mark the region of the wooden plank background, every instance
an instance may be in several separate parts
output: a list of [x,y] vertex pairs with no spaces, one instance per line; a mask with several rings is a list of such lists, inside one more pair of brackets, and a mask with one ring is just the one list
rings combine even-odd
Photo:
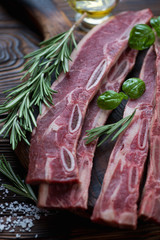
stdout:
[[[160,227],[154,223],[139,221],[137,230],[134,231],[130,230],[121,230],[114,228],[92,224],[88,218],[81,217],[71,213],[65,212],[52,211],[46,216],[42,213],[39,220],[34,220],[34,226],[32,228],[31,232],[21,232],[19,227],[14,233],[7,231],[0,232],[0,239],[15,239],[18,233],[21,239],[31,239],[38,236],[39,238],[48,239],[71,239],[75,240],[94,239],[100,240],[129,239],[139,239],[156,240],[160,239]],[[9,5],[9,1],[5,0],[6,1],[1,0],[0,7],[0,105],[4,100],[6,95],[1,92],[15,86],[19,83],[21,75],[20,71],[24,62],[23,57],[25,54],[37,48],[38,44],[43,38],[41,31],[32,23],[32,21],[25,12],[18,11],[19,7],[12,0],[12,5]],[[114,11],[115,13],[126,10],[139,10],[148,7],[152,10],[155,15],[158,15],[160,11],[160,0],[122,0]],[[0,136],[0,155],[3,154],[10,163],[16,172],[24,178],[26,173],[15,154],[11,149],[8,138],[4,139]],[[17,200],[20,203],[24,202],[29,205],[31,202],[24,198],[14,195],[16,194],[9,193],[4,197],[3,191],[0,190],[1,197],[0,200],[0,204],[5,202],[10,203]],[[74,14],[73,10],[69,8],[66,2],[61,0],[55,0],[58,8],[64,12],[73,23],[74,21]],[[4,214],[0,214],[0,218],[5,222],[7,216],[11,216],[12,221],[16,220],[16,216],[13,216],[9,210]],[[1,183],[5,183],[8,181],[0,174]],[[22,218],[26,218],[25,214],[21,213]],[[30,217],[34,219],[34,215]]]

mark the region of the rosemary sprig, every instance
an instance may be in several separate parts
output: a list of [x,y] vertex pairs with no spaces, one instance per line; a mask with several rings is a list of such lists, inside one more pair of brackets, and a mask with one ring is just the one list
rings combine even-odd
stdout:
[[25,59],[29,59],[24,66],[23,71],[26,71],[24,75],[20,80],[24,80],[27,76],[28,80],[13,88],[5,92],[9,92],[5,102],[0,106],[0,114],[8,114],[7,117],[0,120],[0,123],[3,123],[3,127],[0,131],[0,135],[4,134],[5,138],[10,132],[10,141],[13,151],[17,146],[18,142],[19,142],[23,139],[28,145],[29,143],[26,136],[26,131],[32,132],[33,127],[36,126],[36,120],[34,114],[34,107],[38,106],[40,115],[42,108],[42,104],[45,104],[49,108],[52,103],[52,94],[57,92],[51,89],[51,78],[53,73],[55,73],[56,79],[62,70],[65,74],[70,69],[68,64],[72,50],[73,44],[76,48],[76,43],[73,32],[76,27],[82,20],[86,15],[85,13],[69,30],[54,37],[48,40],[41,42],[39,46],[44,46],[43,47],[27,55],[26,55]]
[[[115,140],[120,134],[121,133],[126,129],[132,120],[135,114],[136,110],[136,108],[133,113],[130,115],[126,117],[115,123],[102,126],[89,130],[85,131],[87,132],[87,137],[83,139],[87,140],[86,141],[86,144],[88,144],[98,138],[103,135],[107,135],[106,136],[98,145],[99,146],[104,142],[113,134],[115,135],[112,137],[111,141]],[[117,132],[114,134],[114,133],[116,130]]]
[[3,184],[3,186],[11,191],[16,193],[17,194],[28,198],[34,201],[35,202],[37,202],[37,199],[30,185],[26,184],[23,180],[21,180],[19,176],[15,174],[10,164],[11,163],[8,163],[3,155],[0,158],[0,172],[4,175],[11,180],[14,186],[6,184]]

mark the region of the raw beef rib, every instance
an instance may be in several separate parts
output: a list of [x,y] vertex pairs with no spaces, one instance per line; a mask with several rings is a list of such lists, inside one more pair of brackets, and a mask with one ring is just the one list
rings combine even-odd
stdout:
[[141,201],[139,214],[144,216],[150,219],[152,219],[160,223],[160,43],[157,38],[155,45],[155,48],[157,56],[156,62],[157,74],[156,81],[157,85],[155,99],[156,99],[156,103],[150,131],[150,160],[146,183],[144,189],[142,199]]
[[155,61],[155,53],[152,46],[144,60],[144,61],[140,75],[140,78],[146,83],[146,91],[138,100],[129,100],[125,108],[124,117],[132,113],[136,107],[137,108],[134,118],[129,126],[119,137],[111,154],[106,172],[104,178],[100,195],[95,205],[92,217],[93,221],[106,223],[112,225],[117,225],[121,227],[127,227],[136,228],[137,220],[137,203],[139,196],[139,188],[145,162],[147,157],[148,149],[148,133],[153,112],[154,103],[155,81],[156,74]]
[[92,165],[93,159],[97,141],[92,142],[91,144],[85,145],[84,137],[86,136],[86,130],[94,128],[103,125],[106,121],[111,111],[106,111],[99,108],[97,104],[97,99],[100,94],[105,91],[110,90],[119,91],[121,85],[129,71],[131,70],[134,65],[137,54],[137,51],[132,49],[128,48],[120,57],[116,63],[112,68],[109,73],[105,78],[103,83],[100,89],[95,97],[89,105],[83,126],[80,138],[78,142],[77,151],[77,160],[79,172],[79,177],[80,183],[68,184],[42,184],[40,185],[38,206],[42,207],[67,208],[76,208],[87,209],[88,193],[89,184],[90,184]]
[[122,53],[127,48],[129,33],[133,26],[138,23],[144,23],[148,22],[152,15],[151,11],[147,9],[136,12],[125,12],[111,18],[106,22],[90,31],[78,45],[78,49],[74,51],[71,57],[70,70],[66,75],[62,74],[52,86],[52,88],[59,92],[53,96],[53,102],[55,105],[49,109],[44,107],[43,110],[42,115],[39,115],[37,122],[37,128],[34,129],[32,136],[29,157],[29,170],[27,178],[27,183],[32,183],[45,182],[49,183],[56,182],[76,182],[79,180],[77,163],[76,158],[76,149],[87,107],[89,103],[97,92],[104,77],[109,71]]

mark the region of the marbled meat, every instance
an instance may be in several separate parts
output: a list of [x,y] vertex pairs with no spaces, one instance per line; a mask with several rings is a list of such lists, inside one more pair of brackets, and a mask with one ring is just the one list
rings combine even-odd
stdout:
[[150,135],[150,158],[148,171],[147,176],[147,178],[143,192],[140,208],[139,215],[155,221],[159,223],[160,223],[160,43],[158,39],[157,39],[155,44],[155,48],[157,57],[156,62],[157,73],[156,80],[157,85],[156,89],[155,100],[155,108],[154,113],[151,124]]
[[121,227],[125,227],[136,228],[137,220],[137,203],[139,196],[139,189],[143,171],[148,152],[149,138],[149,130],[153,113],[154,103],[154,96],[156,84],[155,77],[156,79],[155,54],[153,47],[151,47],[145,58],[141,71],[140,78],[146,83],[146,91],[138,100],[129,100],[125,108],[124,117],[134,112],[135,107],[137,109],[133,119],[129,126],[119,137],[111,154],[106,172],[104,178],[100,195],[95,205],[91,219],[96,222],[100,222]]
[[29,157],[29,169],[27,179],[27,183],[32,183],[45,182],[49,183],[58,182],[79,182],[77,161],[76,160],[76,150],[77,144],[81,131],[86,111],[89,103],[97,92],[104,77],[109,71],[122,53],[127,48],[129,33],[133,26],[138,23],[144,23],[148,22],[152,15],[150,9],[134,12],[125,12],[111,18],[106,22],[94,28],[88,33],[78,45],[78,49],[74,51],[71,57],[70,70],[66,75],[62,74],[51,87],[59,93],[53,95],[53,100],[54,106],[50,108],[43,107],[42,115],[39,115],[37,122],[37,127],[33,131],[31,142]]
[[101,87],[96,95],[89,105],[82,129],[81,135],[78,142],[77,149],[77,160],[79,172],[79,177],[80,183],[64,184],[40,184],[38,205],[41,207],[66,208],[76,208],[87,209],[88,195],[89,184],[90,184],[92,166],[94,154],[96,148],[97,140],[87,145],[85,143],[86,131],[93,128],[104,125],[111,111],[108,111],[100,109],[97,104],[97,99],[100,94],[105,91],[109,90],[113,90],[118,92],[120,88],[122,83],[127,75],[134,65],[138,51],[128,48],[127,48],[107,75],[104,80]]

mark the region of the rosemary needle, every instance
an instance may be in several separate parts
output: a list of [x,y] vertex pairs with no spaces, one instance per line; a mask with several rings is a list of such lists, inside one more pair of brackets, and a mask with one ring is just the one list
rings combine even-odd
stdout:
[[17,145],[22,139],[28,144],[30,143],[27,139],[26,134],[27,131],[32,132],[34,126],[36,126],[36,120],[34,114],[34,108],[36,105],[39,109],[39,113],[41,114],[42,104],[44,104],[48,107],[53,104],[52,101],[52,97],[53,93],[57,93],[51,87],[51,79],[54,72],[56,77],[56,79],[62,70],[65,73],[69,71],[69,65],[70,55],[72,51],[72,46],[76,47],[76,43],[73,32],[74,30],[80,23],[86,15],[86,12],[69,30],[56,36],[49,39],[40,43],[41,48],[25,56],[26,59],[29,59],[24,66],[23,71],[26,71],[24,75],[20,80],[24,80],[27,76],[28,80],[13,88],[7,91],[8,95],[5,102],[0,106],[0,114],[7,114],[7,117],[0,120],[0,123],[3,123],[3,127],[0,131],[0,135],[4,134],[3,137],[6,137],[10,132],[10,141],[13,151],[17,146]]
[[3,155],[0,158],[0,172],[8,178],[9,178],[10,182],[11,180],[14,186],[6,184],[3,184],[3,186],[11,191],[16,193],[17,194],[28,198],[34,201],[35,202],[37,202],[37,199],[30,185],[25,183],[23,180],[21,180],[19,176],[15,174],[9,162],[8,163]]
[[87,132],[87,137],[84,138],[85,141],[86,139],[86,144],[88,144],[95,140],[96,139],[103,135],[107,135],[105,137],[98,145],[99,146],[105,141],[112,135],[114,134],[114,135],[111,140],[113,141],[114,140],[126,129],[132,120],[135,114],[136,110],[137,109],[135,109],[132,114],[126,117],[115,123],[102,126],[85,131]]

